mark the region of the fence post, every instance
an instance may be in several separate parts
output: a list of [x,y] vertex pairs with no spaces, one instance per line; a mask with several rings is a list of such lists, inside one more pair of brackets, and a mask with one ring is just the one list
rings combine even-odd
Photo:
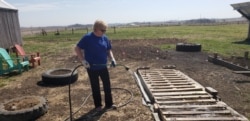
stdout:
[[246,51],[244,54],[244,58],[247,60],[248,59],[249,51]]
[[116,34],[116,27],[114,25],[113,29],[114,27],[114,34]]
[[214,58],[217,59],[218,55],[218,53],[214,53]]

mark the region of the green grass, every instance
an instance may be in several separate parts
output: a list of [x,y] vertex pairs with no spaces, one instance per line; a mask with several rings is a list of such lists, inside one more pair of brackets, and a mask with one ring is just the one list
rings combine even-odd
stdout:
[[[224,56],[229,56],[233,55],[238,56],[242,56],[245,51],[250,51],[249,44],[237,44],[233,42],[239,42],[244,40],[247,38],[248,28],[248,24],[226,24],[228,25],[201,26],[195,25],[197,26],[189,26],[185,25],[177,26],[148,27],[140,27],[122,28],[116,27],[116,33],[113,28],[109,28],[106,34],[112,40],[117,40],[128,39],[132,40],[137,39],[152,39],[173,38],[184,39],[190,43],[200,43],[202,46],[202,51],[209,52],[207,53],[212,53],[216,52]],[[54,33],[50,33],[46,36],[39,35],[37,34],[25,36],[23,38],[25,45],[25,49],[29,51],[36,50],[42,52],[46,51],[47,52],[53,51],[57,51],[57,48],[67,48],[74,45],[87,31],[85,29],[79,30],[75,30],[73,35],[71,29],[69,29],[64,31],[60,31],[60,35],[55,37]],[[162,49],[175,49],[175,44],[160,45]],[[49,49],[44,48],[45,46]]]
[[[191,43],[198,43],[202,44],[202,50],[207,52],[212,53],[216,52],[224,56],[230,56],[232,55],[241,56],[243,55],[245,51],[250,51],[249,45],[247,44],[237,44],[233,42],[239,42],[245,40],[247,36],[248,30],[248,25],[246,24],[228,24],[228,25],[206,26],[175,26],[157,27],[153,27],[131,28],[122,28],[117,30],[115,35],[112,31],[107,33],[110,37],[112,39],[148,39],[169,38],[173,38],[184,39]],[[162,45],[162,48],[167,49],[174,49],[176,45]]]

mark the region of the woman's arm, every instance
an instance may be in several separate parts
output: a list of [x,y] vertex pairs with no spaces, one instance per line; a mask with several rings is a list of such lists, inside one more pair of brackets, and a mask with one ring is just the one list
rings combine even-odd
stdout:
[[75,51],[80,62],[82,62],[85,58],[83,52],[83,50],[77,46],[75,47]]

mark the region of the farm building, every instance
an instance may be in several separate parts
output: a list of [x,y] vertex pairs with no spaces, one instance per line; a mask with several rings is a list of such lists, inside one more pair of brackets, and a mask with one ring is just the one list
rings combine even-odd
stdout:
[[18,44],[22,45],[22,42],[21,33],[19,21],[18,14],[18,9],[9,4],[3,0],[0,0],[0,47],[3,48],[10,48],[14,46],[14,44]]
[[246,40],[249,41],[250,41],[250,2],[246,2],[242,3],[232,4],[230,5],[236,10],[244,17],[248,20],[249,23],[248,36]]

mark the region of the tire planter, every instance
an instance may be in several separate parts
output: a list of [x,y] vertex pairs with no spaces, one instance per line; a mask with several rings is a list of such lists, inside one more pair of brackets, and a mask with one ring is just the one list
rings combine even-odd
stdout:
[[191,52],[200,52],[202,47],[201,44],[186,43],[177,43],[176,46],[176,51]]
[[[73,74],[72,73],[73,70],[71,69],[66,69],[60,68],[62,69],[52,69],[47,71],[42,74],[42,80],[45,84],[60,85],[64,85],[68,84],[73,83],[78,79],[78,73],[76,69]],[[72,76],[70,75],[72,74]]]
[[15,98],[0,104],[0,121],[33,121],[47,112],[48,108],[47,100],[43,97],[37,96],[23,96],[25,97]]

